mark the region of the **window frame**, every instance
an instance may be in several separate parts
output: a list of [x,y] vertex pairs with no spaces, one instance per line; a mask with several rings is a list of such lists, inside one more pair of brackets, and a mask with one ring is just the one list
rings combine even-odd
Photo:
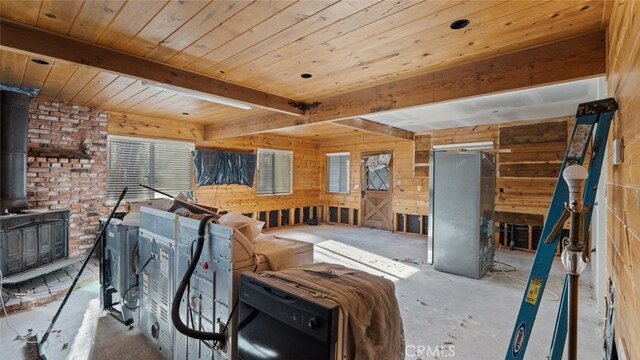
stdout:
[[[115,135],[107,134],[107,162],[106,166],[107,178],[107,190],[109,187],[110,177],[111,159],[112,154],[109,144],[110,140],[122,141],[155,143],[153,145],[172,143],[190,146],[190,159],[191,157],[191,153],[195,148],[194,142],[177,140],[161,139],[150,138],[134,136]],[[189,191],[193,192],[195,185],[194,178],[195,180],[195,167],[192,159],[189,163],[191,170],[190,189],[179,190],[182,192]],[[155,154],[150,153],[149,165],[151,173],[149,178],[154,178],[153,169],[157,164],[156,163]],[[117,199],[109,199],[107,194],[105,201],[105,205],[112,205],[116,203]],[[152,199],[158,199],[167,198],[167,197],[156,192],[151,192],[154,194]],[[148,198],[125,198],[126,200],[132,201],[151,200]]]
[[[294,161],[294,151],[292,150],[271,149],[267,148],[257,148],[256,155],[257,155],[256,170],[256,196],[262,197],[267,196],[284,196],[293,195],[294,191],[293,175]],[[260,179],[260,156],[262,153],[287,154],[291,156],[290,166],[289,173],[289,192],[283,193],[259,193]]]
[[[326,177],[326,181],[325,192],[329,194],[350,194],[351,190],[350,181],[350,168],[351,164],[350,157],[350,152],[333,152],[331,153],[326,153],[325,159],[326,163],[326,171],[325,175]],[[328,161],[329,157],[336,157],[339,156],[347,156],[346,165],[347,169],[346,174],[346,191],[330,191],[329,188],[330,181],[329,180],[329,172],[330,170]]]

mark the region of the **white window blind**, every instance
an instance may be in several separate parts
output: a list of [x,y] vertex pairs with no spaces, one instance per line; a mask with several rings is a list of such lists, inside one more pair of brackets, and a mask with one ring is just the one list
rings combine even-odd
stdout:
[[289,151],[265,149],[258,149],[258,176],[257,191],[258,195],[266,195],[289,194],[293,193],[292,184],[293,158],[293,152]]
[[327,164],[327,192],[332,193],[349,193],[349,177],[350,157],[350,153],[328,153],[326,158]]
[[125,199],[148,199],[162,196],[152,191],[137,185],[144,184],[173,195],[186,191],[191,191],[193,184],[193,162],[191,153],[194,144],[185,142],[156,140],[116,136],[108,136],[107,148],[109,156],[108,171],[107,201],[116,201],[124,186],[129,187]]

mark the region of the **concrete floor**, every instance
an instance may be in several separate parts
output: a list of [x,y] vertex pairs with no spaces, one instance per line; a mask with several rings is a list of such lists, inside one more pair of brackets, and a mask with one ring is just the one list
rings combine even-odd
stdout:
[[[426,238],[417,236],[391,233],[377,230],[331,225],[311,227],[304,225],[273,231],[274,234],[316,243],[315,260],[341,263],[387,277],[394,281],[403,318],[407,349],[407,360],[444,358],[453,353],[447,352],[439,356],[429,355],[427,349],[442,346],[455,352],[455,359],[495,359],[504,358],[525,284],[499,271],[478,281],[436,271],[426,263]],[[74,293],[58,322],[47,346],[48,359],[160,359],[137,329],[129,329],[99,310],[99,283],[93,282]],[[589,284],[581,284],[579,337],[580,359],[601,359],[601,327]],[[546,359],[558,304],[553,294],[546,293],[538,315],[536,325],[529,343],[526,359]],[[49,304],[10,315],[8,320],[22,334],[27,334],[29,329],[41,336],[61,301],[56,301]],[[23,355],[24,343],[9,330],[4,318],[0,318],[0,351],[2,359],[29,359]],[[533,257],[530,253],[502,250],[497,253],[500,261],[516,267],[517,271],[507,274],[517,278],[526,279]],[[562,266],[557,260],[552,269],[547,288],[556,293],[561,293],[563,277]],[[582,279],[592,278],[587,272]]]

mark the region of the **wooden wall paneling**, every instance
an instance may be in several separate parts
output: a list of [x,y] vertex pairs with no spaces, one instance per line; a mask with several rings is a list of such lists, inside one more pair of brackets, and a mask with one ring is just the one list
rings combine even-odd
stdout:
[[287,150],[294,150],[294,160],[293,194],[280,196],[257,196],[255,182],[252,188],[245,186],[234,185],[195,187],[196,196],[205,204],[216,204],[217,207],[231,211],[252,212],[279,209],[289,209],[297,207],[305,207],[318,205],[319,200],[320,178],[320,167],[322,163],[317,142],[267,134],[223,140],[225,141],[196,141],[196,147],[212,149],[217,148],[241,151],[255,151],[259,148],[265,148]]
[[640,357],[640,344],[637,340],[640,329],[640,276],[640,202],[640,58],[640,5],[637,1],[613,2],[611,17],[608,30],[608,59],[609,71],[607,84],[609,96],[615,97],[619,105],[610,133],[609,146],[613,139],[624,139],[624,162],[619,165],[611,165],[611,150],[608,159],[607,198],[607,269],[615,287],[615,319],[616,343],[619,353],[624,352],[626,359]]
[[128,114],[110,112],[108,122],[108,133],[111,135],[134,136],[149,138],[188,141],[194,142],[202,140],[203,132],[202,126],[195,124],[187,124],[175,121],[165,119],[149,118]]
[[431,148],[431,134],[425,134],[423,135],[416,135],[414,141],[414,177],[428,177],[429,173],[429,156]]

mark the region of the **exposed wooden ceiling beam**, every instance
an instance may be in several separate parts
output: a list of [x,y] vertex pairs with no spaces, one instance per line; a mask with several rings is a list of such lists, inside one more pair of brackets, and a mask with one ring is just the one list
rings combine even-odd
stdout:
[[39,55],[87,66],[154,83],[165,84],[180,88],[243,102],[254,106],[297,116],[303,115],[304,111],[298,102],[282,97],[182,69],[141,57],[136,56],[50,32],[41,29],[0,18],[0,45],[3,49],[7,49],[35,56]]
[[414,133],[410,131],[405,130],[388,125],[381,124],[376,122],[361,118],[348,118],[350,119],[345,119],[334,121],[336,124],[369,132],[381,135],[399,138],[414,141]]
[[252,118],[243,119],[209,125],[205,127],[205,140],[239,136],[325,121],[339,120],[387,111],[458,99],[527,88],[606,74],[606,38],[604,30],[574,38],[448,68],[368,88],[319,100],[320,104],[308,111],[308,117],[304,119],[284,116],[280,114],[263,115],[258,122]]

